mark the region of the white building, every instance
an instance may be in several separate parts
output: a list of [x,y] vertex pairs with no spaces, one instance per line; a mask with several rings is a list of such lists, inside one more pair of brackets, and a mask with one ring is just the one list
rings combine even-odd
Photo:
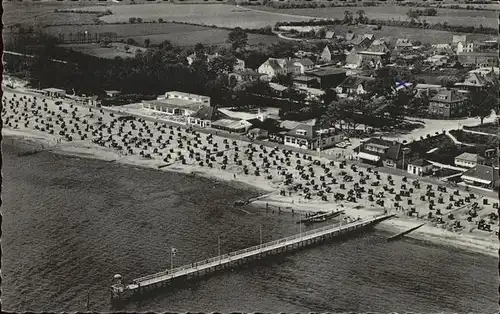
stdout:
[[165,92],[165,98],[168,99],[181,99],[195,102],[199,102],[203,104],[204,105],[210,106],[210,97],[206,96],[188,93],[176,91]]
[[409,162],[408,163],[407,168],[407,172],[411,174],[415,174],[421,176],[426,174],[432,171],[433,167],[431,163],[426,160],[425,160],[420,159]]
[[463,153],[456,157],[455,158],[455,165],[459,167],[472,168],[484,161],[484,158],[476,154],[468,153]]
[[42,93],[47,96],[56,98],[61,98],[65,96],[66,95],[66,91],[61,89],[53,88],[47,88],[42,90]]
[[457,45],[456,52],[457,54],[465,52],[473,52],[474,50],[474,46],[473,42],[458,42]]

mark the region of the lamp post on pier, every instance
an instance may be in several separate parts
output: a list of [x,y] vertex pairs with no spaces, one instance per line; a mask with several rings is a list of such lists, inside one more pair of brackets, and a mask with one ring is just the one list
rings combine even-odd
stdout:
[[175,247],[171,247],[171,253],[170,251],[171,255],[170,253],[171,259],[171,263],[170,267],[171,277],[173,277],[173,272],[174,256],[176,255],[177,249]]
[[302,226],[301,228],[302,224],[302,213],[300,213],[299,228],[299,238],[302,239]]
[[260,225],[259,232],[260,239],[260,243],[259,247],[261,254],[262,252],[262,225]]
[[218,237],[218,249],[219,265],[221,262],[221,243],[220,234]]

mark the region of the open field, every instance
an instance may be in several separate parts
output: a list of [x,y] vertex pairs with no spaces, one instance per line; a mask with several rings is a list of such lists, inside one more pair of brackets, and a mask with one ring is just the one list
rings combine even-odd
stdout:
[[[80,26],[74,25],[47,27],[43,30],[47,33],[57,37],[60,34],[65,34],[66,39],[72,33],[82,32],[86,31],[91,34],[96,33],[113,32],[118,34],[118,38],[126,39],[131,38],[142,45],[144,39],[149,38],[153,44],[168,40],[174,44],[185,47],[193,46],[197,43],[202,43],[206,45],[225,45],[229,30],[182,24],[170,23],[145,23],[143,24],[120,24],[88,25]],[[276,36],[253,34],[249,34],[249,45],[256,45],[260,43],[268,44],[279,40]]]
[[6,30],[7,27],[18,23],[35,26],[40,25],[40,26],[53,24],[56,23],[71,23],[71,21],[76,21],[92,19],[93,15],[91,14],[72,14],[54,13],[55,9],[81,8],[90,6],[97,7],[98,3],[94,2],[72,1],[47,1],[39,2],[31,1],[27,2],[15,1],[2,1],[3,11],[2,21]]
[[277,21],[303,21],[309,19],[291,15],[290,16],[269,12],[261,12],[230,5],[220,5],[216,4],[210,5],[191,4],[179,5],[168,3],[157,3],[155,4],[131,5],[109,5],[105,7],[87,8],[90,9],[102,9],[109,8],[114,14],[99,18],[106,22],[128,22],[130,17],[139,17],[146,21],[158,20],[160,17],[165,21],[170,21],[196,23],[207,25],[214,25],[222,27],[260,28],[268,26],[274,26]]
[[[266,6],[251,6],[252,10],[260,10],[268,12],[283,13],[291,15],[296,15],[301,17],[339,19],[343,19],[345,10],[352,12],[355,17],[358,10],[364,10],[368,19],[385,20],[408,20],[406,13],[411,9],[415,10],[416,8],[397,6],[343,7],[319,8],[293,9],[277,9]],[[497,27],[498,20],[496,12],[490,11],[458,10],[456,9],[437,9],[438,16],[422,16],[420,20],[425,20],[430,24],[442,23],[446,22],[450,25],[473,26],[477,27],[481,24],[485,27]]]
[[121,43],[114,43],[109,47],[101,47],[96,43],[92,43],[88,44],[64,44],[59,46],[66,48],[86,54],[102,58],[113,59],[117,57],[126,58],[131,58],[135,57],[137,50],[145,51],[146,49],[144,48],[128,45],[130,47],[129,52],[126,52],[124,48],[125,44]]

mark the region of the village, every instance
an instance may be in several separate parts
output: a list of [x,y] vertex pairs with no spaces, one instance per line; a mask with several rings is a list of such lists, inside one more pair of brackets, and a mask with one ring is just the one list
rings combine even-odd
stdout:
[[[495,41],[469,41],[465,35],[452,35],[447,43],[431,45],[402,38],[377,38],[372,34],[338,33],[323,27],[315,30],[320,39],[311,44],[316,49],[288,51],[294,56],[269,58],[254,68],[247,67],[245,60],[198,45],[184,60],[188,67],[202,66],[223,68],[219,73],[233,90],[232,106],[221,106],[208,96],[190,92],[171,90],[153,99],[130,98],[121,90],[104,90],[96,96],[77,95],[57,86],[37,90],[11,75],[4,80],[3,117],[6,128],[22,132],[28,130],[48,134],[52,146],[64,142],[73,147],[103,149],[132,162],[167,170],[206,174],[226,180],[239,180],[271,192],[267,197],[254,203],[283,210],[322,212],[331,207],[347,210],[352,217],[368,215],[372,211],[399,211],[411,221],[423,219],[448,232],[471,232],[483,240],[495,238],[498,218],[495,192],[500,183],[497,152],[498,126],[496,92],[499,72]],[[233,45],[235,54],[245,48],[247,35],[235,29]],[[310,28],[288,26],[285,33],[296,34],[302,31],[312,32]]]

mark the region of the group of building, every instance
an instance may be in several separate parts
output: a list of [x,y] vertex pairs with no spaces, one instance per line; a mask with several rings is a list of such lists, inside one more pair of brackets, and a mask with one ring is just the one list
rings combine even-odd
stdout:
[[[448,179],[455,182],[460,181],[469,186],[489,189],[500,187],[500,181],[497,154],[497,150],[492,148],[484,151],[483,156],[476,153],[463,152],[454,157],[453,165],[444,165],[427,158],[430,152],[418,151],[418,146],[379,138],[372,138],[362,143],[357,149],[357,158],[364,163],[379,166],[402,169],[402,173],[406,172],[415,175],[421,176],[434,175],[443,169],[452,169],[451,173],[448,173]],[[434,148],[429,151],[436,150],[440,148]]]

